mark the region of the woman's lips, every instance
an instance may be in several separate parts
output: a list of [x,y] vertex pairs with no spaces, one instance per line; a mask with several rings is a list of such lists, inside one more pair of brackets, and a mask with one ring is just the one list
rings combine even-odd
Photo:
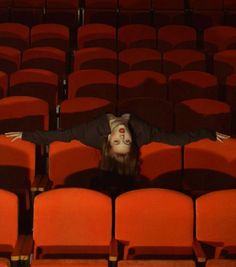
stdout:
[[125,131],[125,129],[124,128],[120,128],[119,131],[120,133],[124,133]]

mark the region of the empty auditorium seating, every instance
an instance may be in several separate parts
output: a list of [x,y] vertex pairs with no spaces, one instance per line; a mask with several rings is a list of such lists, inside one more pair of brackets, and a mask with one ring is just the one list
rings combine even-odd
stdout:
[[139,23],[149,25],[151,25],[151,15],[150,10],[151,12],[151,1],[149,0],[145,1],[139,0],[132,0],[128,1],[124,0],[119,0],[118,3],[119,3],[118,8],[119,6],[119,26],[130,24]]
[[125,49],[121,51],[118,55],[119,73],[122,73],[131,70],[148,70],[160,72],[162,71],[161,57],[161,53],[158,51],[153,49],[147,48],[128,48],[130,49]]
[[57,189],[42,193],[35,198],[34,205],[33,230],[34,248],[34,259],[46,258],[54,255],[62,259],[63,257],[72,258],[78,257],[86,259],[96,256],[102,259],[108,259],[111,239],[112,209],[111,199],[104,194],[92,190],[77,188],[69,188],[65,189]]
[[32,260],[31,267],[41,267],[45,266],[56,267],[58,266],[63,267],[86,267],[108,267],[108,262],[105,260],[78,260],[64,259],[66,260],[60,259],[46,259],[41,260],[40,259],[36,260]]
[[11,20],[12,21],[19,23],[21,23],[30,27],[36,24],[42,23],[44,18],[44,13],[46,1],[44,0],[30,1],[32,0],[13,0],[12,3],[10,10]]
[[5,96],[6,96],[8,85],[8,77],[6,73],[1,71],[0,72],[0,98],[4,97]]
[[85,48],[78,50],[74,51],[74,60],[73,69],[74,71],[78,70],[87,69],[99,69],[112,72],[114,74],[118,73],[117,72],[117,56],[116,52],[110,49],[104,48],[95,47],[93,48]]
[[15,131],[27,131],[44,130],[48,130],[48,121],[49,117],[48,110],[48,104],[44,101],[40,99],[32,97],[26,96],[9,96],[11,97],[6,97],[0,100],[0,133]]
[[166,26],[160,27],[157,34],[158,50],[162,52],[178,48],[190,48],[194,49],[196,48],[197,40],[196,30],[193,28],[189,26],[183,25],[168,25]]
[[57,142],[50,144],[49,149],[49,179],[53,182],[53,187],[57,187],[59,185],[64,185],[88,187],[91,186],[92,180],[97,173],[97,169],[99,165],[100,157],[100,152],[94,148],[83,144],[75,140],[69,143]]
[[56,24],[39,24],[37,25],[32,27],[31,30],[31,47],[37,47],[42,46],[49,47],[53,47],[67,51],[68,49],[69,51],[69,37],[70,39],[69,32],[69,28],[64,25]]
[[153,97],[165,100],[167,98],[166,77],[162,74],[154,71],[138,70],[137,71],[133,70],[133,71],[126,72],[120,75],[119,76],[119,85],[118,94],[119,100],[122,100],[133,97]]
[[1,23],[0,26],[0,45],[12,47],[21,50],[23,50],[29,47],[29,36],[30,32],[29,27],[26,26],[22,24],[16,23]]
[[142,146],[140,150],[140,157],[141,163],[140,170],[140,174],[138,179],[136,179],[137,186],[152,186],[172,189],[179,190],[182,188],[181,179],[181,146],[170,146],[170,145],[153,142],[149,144]]
[[204,53],[201,52],[196,50],[190,49],[173,49],[173,50],[165,52],[163,55],[163,71],[166,76],[168,76],[174,73],[185,70],[190,70],[205,71],[206,69],[205,57]]
[[[230,249],[234,248],[234,254],[235,252],[235,245],[236,235],[235,231],[236,215],[235,217],[236,211],[235,199],[236,197],[236,189],[231,189],[227,190],[222,190],[208,193],[196,199],[196,238],[203,243],[207,244],[213,247],[214,251],[213,258],[217,259],[226,257],[230,259]],[[228,266],[226,265],[220,265],[223,266]]]
[[131,24],[120,27],[118,30],[118,49],[121,50],[127,48],[133,48],[137,47],[146,48],[151,48],[155,49],[157,46],[157,41],[156,30],[154,27],[146,25],[140,24]]
[[177,132],[192,131],[197,130],[202,128],[206,128],[221,132],[227,134],[231,134],[231,113],[230,106],[227,104],[218,100],[197,98],[199,99],[193,99],[187,100],[180,102],[175,105],[175,128]]
[[156,27],[159,27],[172,24],[176,24],[181,25],[185,24],[186,18],[184,10],[184,1],[182,0],[152,0],[152,7],[154,11],[154,13],[153,22]]
[[20,50],[7,46],[0,46],[0,70],[8,74],[9,74],[19,69],[20,67],[21,58],[21,54]]
[[232,116],[232,131],[235,135],[236,131],[236,74],[232,74],[227,77],[225,85],[226,95],[226,99],[227,103],[231,106]]
[[188,99],[197,98],[201,98],[218,99],[218,89],[219,91],[217,77],[205,72],[197,71],[182,71],[173,74],[169,76],[168,83],[168,98],[172,103],[176,103]]
[[172,105],[168,101],[159,99],[154,97],[129,97],[129,98],[118,101],[117,106],[117,112],[119,116],[125,113],[129,113],[134,114],[150,124],[156,127],[158,127],[170,133],[173,129],[173,109]]
[[226,140],[222,143],[218,141],[212,141],[207,139],[192,143],[185,146],[184,157],[184,179],[185,189],[196,194],[201,194],[205,192],[210,191],[228,188],[236,188],[236,177],[235,162],[236,158],[235,155],[236,141],[233,137],[232,139]]
[[188,196],[176,191],[165,189],[156,189],[143,189],[130,191],[122,194],[117,197],[115,203],[115,238],[124,244],[124,250],[123,259],[135,259],[135,257],[142,258],[142,257],[151,259],[159,256],[162,258],[174,256],[175,259],[184,255],[191,258],[194,241],[193,238],[193,204],[192,199]]
[[115,113],[115,108],[114,104],[107,100],[106,99],[90,97],[80,97],[78,98],[73,98],[66,100],[62,101],[60,105],[60,128],[64,129],[67,128],[71,128],[76,126],[80,124],[80,123],[84,123],[97,117],[105,113]]
[[118,267],[134,267],[138,266],[147,267],[195,267],[196,265],[194,261],[192,260],[124,260],[118,262]]
[[87,24],[82,26],[78,28],[77,37],[77,48],[79,49],[87,47],[101,47],[108,48],[114,50],[116,50],[116,30],[114,26],[103,24],[95,24],[91,23],[93,24]]
[[50,110],[55,110],[57,104],[58,98],[58,78],[56,74],[50,71],[41,69],[24,69],[13,73],[10,78],[9,93],[11,96],[15,95],[30,96],[37,97],[46,101],[49,105]]
[[117,92],[116,91],[116,76],[109,72],[101,70],[97,70],[91,69],[93,70],[81,70],[73,72],[69,75],[68,80],[68,99],[80,96],[98,97],[106,99],[110,101],[115,101]]

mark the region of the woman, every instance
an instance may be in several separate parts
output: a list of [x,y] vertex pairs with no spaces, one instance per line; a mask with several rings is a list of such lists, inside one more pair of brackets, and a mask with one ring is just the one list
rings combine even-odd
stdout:
[[85,144],[101,150],[102,158],[100,164],[100,169],[107,171],[115,172],[121,175],[133,176],[137,173],[139,165],[139,148],[143,145],[152,142],[159,142],[174,145],[183,145],[205,138],[221,141],[230,138],[230,136],[209,130],[204,129],[197,131],[177,134],[171,133],[166,133],[160,129],[151,126],[139,118],[132,114],[124,114],[120,117],[117,117],[111,114],[105,114],[100,117],[71,129],[64,130],[27,132],[14,132],[4,133],[7,137],[12,138],[12,141],[19,139],[27,140],[36,144],[48,144],[54,141],[61,141],[68,142],[75,139]]

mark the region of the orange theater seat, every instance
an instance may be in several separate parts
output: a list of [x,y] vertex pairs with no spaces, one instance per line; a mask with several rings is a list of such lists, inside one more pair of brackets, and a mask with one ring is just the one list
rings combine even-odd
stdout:
[[196,265],[194,261],[192,260],[123,260],[118,262],[118,267],[140,267],[138,266],[147,267],[195,267]]
[[200,71],[182,71],[173,74],[169,77],[168,82],[168,91],[169,89],[168,96],[169,100],[173,103],[176,103],[188,99],[197,98],[201,98],[218,99],[218,90],[219,90],[217,78],[214,76],[208,73]]
[[10,263],[8,259],[4,258],[0,258],[0,267],[10,267]]
[[159,29],[157,34],[158,50],[162,52],[178,48],[189,48],[196,49],[196,44],[197,40],[196,31],[193,27],[182,25],[168,25],[160,28]]
[[148,144],[141,147],[140,154],[141,165],[140,168],[140,176],[137,181],[137,185],[144,186],[152,186],[180,190],[181,188],[181,146],[172,146],[164,144],[154,142],[149,144]]
[[109,101],[105,99],[89,97],[82,97],[78,98],[74,98],[66,100],[63,101],[60,105],[60,128],[63,128],[62,129],[75,127],[82,123],[84,123],[97,117],[105,113],[115,113],[115,105]]
[[208,259],[206,263],[206,267],[236,267],[236,260],[234,259]]
[[74,260],[68,259],[64,260],[60,259],[54,259],[48,260],[50,259],[45,260],[32,260],[31,267],[42,267],[46,266],[55,267],[78,267],[108,267],[108,262],[105,260]]
[[162,71],[161,57],[161,53],[158,51],[154,49],[146,48],[129,48],[121,51],[118,55],[119,73],[122,73],[131,70],[148,70],[160,72]]
[[98,70],[90,69],[92,70],[79,70],[71,73],[68,78],[68,99],[81,96],[92,97],[97,97],[106,99],[113,102],[116,100],[117,88],[116,76],[108,71]]
[[0,71],[2,71],[8,74],[9,74],[19,69],[20,67],[21,58],[21,54],[20,50],[7,46],[0,46]]
[[61,185],[80,186],[87,187],[91,186],[92,179],[94,178],[94,175],[97,175],[97,168],[98,170],[101,154],[100,156],[100,151],[92,147],[84,145],[78,141],[74,140],[69,143],[59,142],[55,142],[49,145],[49,178],[52,182],[54,187]]
[[59,24],[39,24],[32,27],[31,32],[31,46],[34,47],[44,46],[47,47],[53,47],[66,51],[69,49],[69,37],[70,39],[69,32],[69,28],[63,25]]
[[227,134],[231,134],[231,113],[230,106],[226,103],[211,99],[207,99],[197,98],[193,99],[187,100],[180,102],[175,105],[175,128],[177,132],[194,131],[202,128],[206,128],[221,132]]
[[193,251],[193,246],[194,242],[193,235],[194,214],[193,207],[193,200],[188,196],[176,191],[165,189],[154,188],[152,189],[142,189],[130,191],[122,194],[117,197],[115,203],[115,239],[121,242],[124,247],[124,253],[122,259],[139,259],[143,257],[146,259],[158,258],[159,257],[168,259],[172,256],[176,259],[186,256],[191,258]]
[[206,70],[206,66],[205,57],[204,53],[201,52],[193,49],[173,49],[173,50],[165,52],[163,55],[163,71],[166,76],[169,76],[174,73],[181,71],[187,70],[204,71]]
[[5,96],[6,96],[7,92],[8,84],[8,75],[4,72],[0,71],[0,98],[1,98]]
[[117,71],[117,56],[116,52],[110,49],[104,48],[95,47],[93,48],[85,48],[78,50],[74,51],[74,65],[73,70],[75,71],[85,69],[98,69],[107,71],[111,72],[116,75]]
[[15,48],[21,50],[23,50],[29,47],[29,38],[30,32],[29,27],[26,26],[22,24],[16,23],[1,23],[0,26],[0,45],[3,46],[7,46]]
[[111,239],[112,215],[112,207],[111,198],[106,195],[99,192],[87,189],[77,188],[65,188],[63,189],[57,189],[42,193],[35,197],[34,206],[33,228],[34,250],[33,259],[39,259],[57,257],[61,259],[66,258],[75,258],[90,259],[96,256],[101,259],[108,259]]
[[209,191],[230,188],[236,188],[236,171],[235,167],[236,159],[235,153],[236,145],[236,138],[232,138],[227,140],[222,143],[217,141],[203,140],[186,145],[184,151],[184,179],[185,189],[196,194],[201,194]]
[[44,101],[40,99],[32,97],[24,96],[9,96],[11,97],[6,97],[0,100],[0,133],[3,133],[13,131],[27,131],[44,130],[48,130],[48,121],[49,117],[48,112],[48,104]]
[[163,74],[153,71],[144,70],[140,70],[134,71],[136,70],[132,71],[126,72],[119,76],[119,89],[118,93],[119,97],[119,100],[124,100],[128,98],[139,97],[153,97],[164,100],[167,98],[166,78]]
[[55,110],[57,104],[58,94],[58,78],[56,74],[50,71],[41,69],[24,69],[13,73],[10,78],[9,95],[14,96],[12,95],[25,96],[31,96],[39,98],[47,102],[50,110]]
[[94,23],[95,24],[90,24],[84,25],[78,28],[77,35],[77,48],[79,49],[87,47],[99,47],[108,48],[114,50],[116,50],[116,30],[114,26],[104,24]]
[[156,49],[157,45],[157,41],[156,30],[154,27],[146,25],[140,24],[130,24],[120,27],[118,30],[118,42],[119,50],[122,50],[128,48],[139,48],[137,47],[145,48],[149,48]]
[[[235,229],[236,219],[236,189],[231,189],[227,190],[222,190],[209,193],[202,196],[196,199],[196,238],[204,244],[211,246],[214,250],[213,258],[217,259],[224,258],[230,258],[231,253],[235,256],[236,246],[236,233]],[[221,265],[216,266],[236,266],[234,265]]]
[[171,104],[172,103],[167,102],[167,101],[152,97],[131,97],[126,99],[125,99],[118,102],[117,108],[117,112],[120,116],[121,115],[125,113],[129,113],[134,114],[141,118],[145,121],[154,126],[159,127],[164,130],[170,133],[173,129],[173,108]]
[[232,131],[235,135],[236,133],[236,74],[232,74],[227,77],[225,86],[226,92],[226,99],[227,103],[231,106],[232,116]]

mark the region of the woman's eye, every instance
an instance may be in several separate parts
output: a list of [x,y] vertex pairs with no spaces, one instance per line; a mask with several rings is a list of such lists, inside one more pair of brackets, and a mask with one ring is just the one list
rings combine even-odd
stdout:
[[131,144],[131,140],[127,139],[129,140],[125,140],[125,144],[127,144],[127,145]]
[[119,140],[114,140],[114,144],[119,144],[120,143]]

